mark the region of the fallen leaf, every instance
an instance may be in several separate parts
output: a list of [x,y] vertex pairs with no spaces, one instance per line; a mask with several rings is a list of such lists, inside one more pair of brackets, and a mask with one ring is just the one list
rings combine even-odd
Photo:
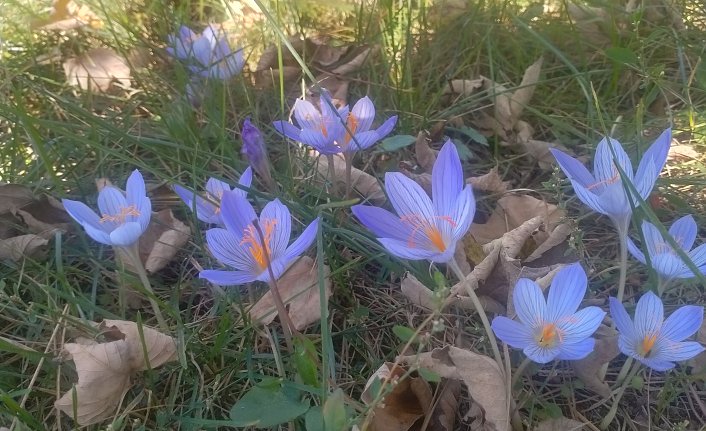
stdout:
[[[297,330],[301,330],[313,323],[319,321],[321,317],[319,281],[317,265],[310,257],[304,256],[292,265],[277,282],[280,295],[288,310],[292,322]],[[269,289],[249,311],[251,319],[258,321],[266,326],[273,321],[276,315],[276,309],[272,293]],[[324,277],[326,300],[331,296],[331,284],[329,267],[324,265]]]
[[74,419],[82,426],[97,423],[113,415],[121,400],[131,385],[131,376],[136,372],[158,367],[176,359],[176,343],[175,339],[147,326],[140,327],[134,322],[115,320],[105,320],[97,327],[109,339],[105,342],[94,341],[90,344],[66,343],[62,349],[73,359],[78,377],[77,383],[59,399],[55,403],[55,407]]
[[539,423],[534,429],[534,431],[580,431],[586,429],[583,423],[575,420],[562,417],[559,418],[553,418],[545,420]]
[[603,8],[597,7],[592,7],[572,2],[568,2],[567,11],[572,21],[580,34],[582,39],[593,45],[601,46],[606,45],[611,42],[612,26],[612,14]]
[[579,360],[570,362],[571,366],[574,370],[577,377],[583,381],[586,387],[605,398],[609,398],[611,393],[610,387],[604,380],[601,371],[605,365],[620,354],[617,341],[619,339],[614,330],[604,325],[600,326],[596,334],[596,340],[594,350],[586,358]]
[[[449,307],[454,307],[470,311],[475,312],[476,308],[472,300],[467,296],[462,296],[459,294],[453,294],[443,299],[430,289],[425,286],[415,277],[408,273],[402,278],[401,285],[401,293],[413,304],[431,310],[443,310]],[[496,314],[505,314],[506,310],[503,305],[491,298],[482,295],[477,298],[486,312]]]
[[415,143],[415,156],[419,165],[427,174],[431,174],[438,154],[438,151],[432,149],[429,144],[430,143],[429,134],[422,130],[417,136]]
[[495,361],[491,358],[451,346],[447,346],[430,352],[398,358],[403,362],[411,366],[425,368],[444,378],[463,381],[471,398],[484,411],[484,422],[494,427],[498,431],[506,431],[510,429],[509,410],[510,401],[506,388],[505,377]]
[[129,88],[131,84],[130,80],[131,72],[130,68],[125,59],[120,55],[114,51],[108,48],[93,48],[78,57],[70,58],[64,61],[63,66],[68,85],[76,86],[83,90],[103,92],[107,91],[111,86],[114,80],[119,82],[125,88]]
[[510,186],[510,182],[502,180],[498,173],[498,168],[494,167],[486,174],[476,177],[467,178],[466,183],[472,185],[474,191],[482,191],[492,193],[497,193],[501,194],[507,192]]
[[431,431],[453,431],[457,414],[461,389],[461,382],[456,380],[444,380],[441,384],[442,386],[438,396],[435,409],[431,414],[431,421],[428,429]]
[[[363,198],[373,204],[377,205],[381,205],[387,201],[386,196],[381,187],[377,179],[373,176],[353,166],[351,174],[352,188]],[[345,161],[343,157],[339,155],[334,155],[334,177],[338,186],[345,187]],[[329,172],[328,161],[326,157],[319,157],[317,164],[317,169],[320,176],[324,178],[329,178]]]
[[102,22],[98,16],[86,5],[80,5],[72,0],[53,0],[50,15],[43,19],[36,20],[30,23],[30,28],[34,30],[38,29],[62,31],[74,29],[89,25],[94,28],[98,28],[102,27]]
[[369,378],[360,399],[370,406],[378,394],[372,392],[376,388],[380,388],[379,382],[390,382],[392,389],[384,398],[383,402],[377,404],[371,413],[372,417],[368,430],[373,431],[408,431],[428,414],[432,405],[433,396],[430,384],[420,377],[409,377],[399,380],[407,371],[401,367],[386,362]]
[[28,187],[16,184],[0,184],[0,214],[13,211],[30,203],[35,199],[34,195]]
[[[706,372],[706,352],[702,352],[695,357],[689,360],[688,364],[691,368],[691,374],[701,374]],[[696,335],[696,341],[704,345],[706,344],[706,321],[701,323],[702,324]]]
[[44,258],[45,254],[44,246],[48,244],[47,240],[39,236],[32,234],[26,234],[13,237],[6,239],[0,239],[0,260],[8,259],[14,261],[18,261],[24,257],[36,259]]
[[529,103],[535,90],[536,85],[539,80],[539,76],[542,68],[543,58],[541,57],[526,69],[519,87],[512,95],[510,99],[510,104],[511,120],[505,125],[509,125],[512,127],[519,118],[525,108]]

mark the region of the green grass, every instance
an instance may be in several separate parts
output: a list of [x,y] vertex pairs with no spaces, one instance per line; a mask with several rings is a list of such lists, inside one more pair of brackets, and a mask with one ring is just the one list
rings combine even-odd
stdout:
[[[227,27],[242,44],[252,68],[262,51],[285,34],[330,35],[334,43],[376,44],[380,54],[350,78],[349,103],[367,94],[376,102],[380,119],[399,114],[397,133],[414,135],[445,122],[468,121],[494,98],[488,92],[450,102],[442,94],[449,80],[487,77],[515,91],[526,68],[543,55],[543,71],[532,101],[521,117],[535,129],[534,138],[562,144],[580,154],[589,154],[603,135],[610,132],[637,158],[665,126],[673,124],[676,138],[702,154],[706,146],[706,71],[704,51],[706,11],[700,2],[676,1],[686,28],[675,31],[669,19],[656,19],[647,9],[619,13],[611,0],[590,2],[614,12],[604,24],[606,44],[600,47],[582,35],[559,0],[551,12],[519,0],[473,2],[455,16],[452,8],[434,9],[434,2],[381,1],[341,6],[327,2],[263,2],[272,19],[259,14],[245,24],[236,3],[147,1],[143,3],[87,1],[104,26],[60,33],[28,29],[28,21],[41,15],[47,3],[14,1],[0,24],[0,181],[28,185],[33,191],[95,203],[95,178],[105,177],[121,187],[130,171],[138,167],[147,179],[155,210],[169,208],[192,229],[193,236],[168,266],[150,278],[179,344],[178,361],[136,376],[117,415],[122,420],[111,429],[203,429],[216,426],[255,383],[284,374],[287,387],[297,389],[314,404],[321,404],[336,387],[344,390],[351,420],[361,423],[367,409],[358,401],[366,381],[384,361],[393,361],[403,344],[391,329],[397,324],[416,328],[428,313],[407,303],[399,291],[399,276],[409,270],[428,286],[435,286],[428,263],[400,261],[388,256],[316,177],[304,153],[278,136],[269,124],[286,118],[300,83],[287,88],[255,88],[249,71],[214,89],[213,96],[196,110],[182,98],[188,74],[163,53],[165,36],[183,22],[199,29],[208,22],[228,20]],[[257,205],[278,196],[303,225],[320,215],[323,221],[321,237],[309,253],[330,265],[334,292],[328,308],[329,319],[304,331],[316,349],[318,386],[302,381],[302,369],[286,351],[279,326],[257,327],[246,317],[247,292],[236,288],[220,293],[197,278],[198,268],[218,265],[205,249],[204,226],[163,186],[177,183],[199,190],[210,175],[233,183],[247,165],[240,157],[240,125],[248,115],[265,133],[279,190],[274,196],[256,183],[251,193]],[[48,259],[0,263],[0,425],[22,429],[72,429],[75,423],[52,407],[57,396],[69,389],[75,378],[72,364],[59,358],[61,344],[72,339],[85,320],[112,318],[138,319],[137,311],[117,308],[120,269],[109,248],[98,246],[77,227],[50,240]],[[591,295],[603,300],[615,291],[617,240],[607,221],[588,214],[556,172],[544,172],[518,148],[502,146],[497,137],[489,137],[487,147],[454,134],[475,156],[465,166],[467,174],[477,176],[496,166],[515,188],[533,189],[550,202],[565,205],[571,218],[578,218],[581,262],[589,269]],[[619,412],[621,426],[641,415],[648,414],[655,429],[677,429],[686,420],[690,430],[706,425],[703,407],[704,377],[681,370],[666,375],[643,373],[649,392],[629,389]],[[575,410],[596,425],[610,408],[573,379],[568,367],[560,363],[553,374],[546,366],[514,392],[527,424],[559,412],[571,418]],[[60,61],[39,62],[36,58],[57,51],[62,59],[95,46],[107,46],[133,60],[133,90],[91,95],[66,86]],[[706,157],[670,162],[656,189],[665,204],[648,209],[664,223],[688,212],[704,225]],[[466,339],[476,352],[490,353],[478,318],[453,309],[440,316],[446,330],[433,334],[424,349]],[[391,153],[371,152],[358,156],[355,165],[379,175],[415,161],[411,149]],[[664,295],[668,311],[683,303],[705,305],[704,287],[695,281],[678,284]],[[634,298],[654,280],[633,260],[626,298]],[[490,214],[498,196],[478,194],[478,222]],[[146,324],[157,325],[147,306],[138,313]],[[623,359],[612,362],[607,379],[612,384]]]

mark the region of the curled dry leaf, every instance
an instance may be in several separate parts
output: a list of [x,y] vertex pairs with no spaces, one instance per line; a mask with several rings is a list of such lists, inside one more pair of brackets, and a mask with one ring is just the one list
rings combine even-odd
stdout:
[[[688,363],[691,367],[691,374],[701,374],[706,372],[706,352],[701,352],[700,354],[690,360]],[[696,335],[696,340],[703,345],[706,345],[706,321],[704,321],[701,326]]]
[[111,49],[105,48],[93,48],[78,57],[70,58],[63,63],[63,67],[68,85],[76,86],[83,90],[105,92],[110,88],[114,80],[119,82],[125,88],[129,88],[131,84],[130,80],[131,74],[130,68],[126,60],[120,55]]
[[[373,176],[353,166],[351,174],[351,180],[353,184],[353,189],[364,199],[375,205],[381,205],[387,201],[386,197],[377,179]],[[334,177],[341,188],[345,187],[345,161],[343,157],[339,155],[335,155],[333,159],[334,161]],[[329,178],[329,172],[328,159],[325,157],[319,157],[317,164],[317,168],[319,175],[323,178]]]
[[[451,306],[474,312],[476,307],[468,296],[451,295],[447,298],[441,298],[430,289],[425,286],[415,277],[408,273],[403,278],[401,282],[401,293],[413,304],[431,310],[443,310]],[[505,314],[505,307],[497,301],[485,296],[479,296],[479,301],[487,313]]]
[[421,378],[412,376],[399,380],[407,371],[402,367],[386,362],[369,378],[360,399],[369,406],[375,399],[378,393],[373,393],[373,388],[382,386],[372,384],[376,382],[389,382],[393,385],[391,392],[387,394],[382,402],[377,404],[373,410],[368,429],[372,431],[407,431],[413,428],[415,424],[422,421],[425,416],[429,414],[433,403],[432,391],[428,382]]
[[33,234],[28,234],[11,237],[7,239],[0,239],[0,260],[7,260],[18,261],[24,257],[38,259],[45,257],[45,251],[44,247],[48,244],[48,240]]
[[593,352],[583,359],[570,362],[573,369],[577,377],[582,380],[587,388],[604,397],[609,398],[611,394],[610,386],[604,381],[602,369],[609,362],[620,354],[617,341],[618,337],[614,329],[601,325],[595,334],[596,340]]
[[486,174],[476,177],[467,178],[466,183],[472,185],[474,191],[482,191],[490,193],[506,193],[510,186],[510,182],[502,180],[498,173],[498,168],[494,167]]
[[[313,323],[321,319],[320,296],[318,277],[318,266],[311,257],[304,256],[294,263],[277,282],[278,288],[283,301],[287,307],[292,322],[297,330],[301,330]],[[268,290],[263,296],[250,310],[251,319],[256,320],[263,324],[267,325],[273,321],[276,315],[276,309],[273,298],[272,292]],[[331,294],[330,268],[325,265],[324,270],[325,294],[327,302]]]
[[430,142],[429,134],[422,130],[418,135],[415,142],[415,155],[418,163],[427,174],[431,174],[435,162],[437,157],[438,151],[432,149],[429,144]]
[[484,422],[493,427],[498,431],[506,431],[510,429],[509,410],[510,400],[506,388],[505,378],[495,361],[491,358],[451,346],[435,349],[431,352],[401,357],[402,362],[414,367],[421,367],[432,371],[444,378],[463,381],[471,398],[482,410],[484,414]]
[[539,423],[534,429],[534,431],[581,431],[585,429],[584,423],[571,419],[562,417],[558,418],[553,418],[545,420]]
[[55,407],[73,418],[74,411],[78,414],[74,419],[82,426],[97,423],[113,415],[121,400],[130,387],[131,376],[136,372],[154,368],[176,359],[176,343],[175,339],[147,326],[139,328],[135,322],[116,320],[105,320],[97,327],[108,339],[104,342],[93,341],[85,344],[70,343],[64,344],[63,351],[74,360],[79,381],[55,403]]

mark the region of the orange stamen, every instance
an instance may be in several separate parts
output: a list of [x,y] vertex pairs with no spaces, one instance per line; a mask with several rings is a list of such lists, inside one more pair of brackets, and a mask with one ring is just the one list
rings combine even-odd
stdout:
[[620,178],[620,174],[619,173],[615,167],[615,165],[613,165],[613,170],[614,174],[611,178],[601,181],[595,183],[588,186],[587,189],[590,190],[602,184],[604,184],[608,185],[616,183]]
[[346,125],[348,129],[346,132],[346,135],[344,139],[344,142],[347,147],[355,134],[359,123],[358,119],[353,113],[349,113],[347,119]]
[[[414,237],[417,232],[422,231],[436,249],[440,252],[446,251],[447,245],[440,230],[436,224],[431,221],[426,219],[418,214],[409,214],[401,217],[402,222],[409,224],[413,229],[408,240],[408,245],[411,247],[415,247]],[[449,223],[453,226],[457,224],[448,216],[437,216],[434,218],[438,218]]]
[[277,221],[272,219],[269,219],[261,221],[265,243],[264,246],[260,242],[257,231],[253,224],[248,225],[244,230],[242,239],[240,243],[242,245],[247,245],[249,252],[255,261],[260,271],[264,271],[267,267],[267,257],[271,257],[271,249],[270,245],[275,226]]
[[640,353],[644,356],[647,357],[650,352],[653,348],[656,342],[657,338],[657,334],[656,333],[654,334],[648,335],[644,337],[641,343],[641,349]]
[[537,343],[542,347],[554,347],[557,343],[562,341],[563,337],[562,331],[558,329],[555,324],[551,323],[545,323],[541,329],[541,331],[536,339]]
[[103,214],[99,221],[100,223],[109,222],[124,223],[128,216],[140,216],[140,212],[135,205],[131,205],[127,207],[121,207],[119,213],[114,215],[107,214]]

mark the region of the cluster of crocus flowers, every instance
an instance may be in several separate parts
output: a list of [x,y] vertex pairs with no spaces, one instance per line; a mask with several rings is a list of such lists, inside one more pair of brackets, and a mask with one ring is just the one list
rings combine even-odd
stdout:
[[376,235],[381,244],[392,254],[401,258],[413,260],[427,260],[443,263],[453,259],[457,243],[469,229],[475,213],[475,200],[470,185],[465,185],[461,162],[455,145],[449,139],[441,149],[432,171],[432,199],[418,184],[401,173],[385,173],[385,187],[389,200],[398,215],[379,207],[360,205],[353,206],[351,210],[361,223]]
[[180,60],[187,62],[187,66],[194,75],[199,77],[226,80],[240,73],[244,65],[244,61],[242,49],[232,50],[224,31],[212,25],[207,26],[200,35],[196,33],[188,27],[182,25],[178,32],[167,37],[168,45],[166,49],[168,54]]
[[497,337],[510,346],[521,349],[532,361],[543,364],[555,359],[566,360],[576,360],[584,358],[593,351],[595,339],[591,337],[598,328],[606,313],[597,307],[591,306],[578,310],[587,288],[587,277],[581,265],[576,263],[564,268],[557,273],[552,281],[546,301],[540,287],[534,282],[528,279],[521,279],[516,283],[513,293],[513,304],[520,322],[501,316],[496,317],[491,324]]
[[[193,209],[198,219],[206,223],[220,225],[224,225],[221,215],[220,203],[222,198],[225,193],[230,192],[246,196],[246,191],[237,187],[232,189],[229,184],[211,177],[207,182],[205,187],[207,196],[203,197],[179,185],[174,185],[174,190],[190,209]],[[238,182],[240,186],[250,188],[252,181],[252,168],[247,168],[241,176]]]
[[227,286],[238,285],[256,281],[271,282],[271,273],[276,280],[283,274],[289,265],[310,246],[315,238],[319,223],[318,218],[308,225],[299,237],[290,244],[291,228],[291,216],[288,208],[277,199],[266,204],[258,218],[252,206],[245,196],[232,192],[224,192],[221,201],[221,217],[225,228],[211,228],[206,233],[206,240],[210,251],[216,259],[235,270],[202,270],[198,276],[218,285]]
[[144,180],[140,172],[136,169],[128,178],[125,192],[111,185],[104,187],[99,193],[97,202],[100,214],[97,214],[82,202],[66,199],[62,200],[63,205],[68,214],[80,224],[91,238],[102,244],[119,247],[129,247],[135,244],[148,227],[151,216],[151,202],[147,196]]
[[309,101],[300,99],[295,102],[293,115],[297,122],[297,126],[285,121],[277,121],[273,123],[275,129],[281,134],[293,140],[312,147],[321,154],[330,155],[342,153],[351,154],[359,150],[365,150],[386,137],[393,129],[397,121],[397,116],[391,117],[376,129],[371,129],[376,113],[375,108],[371,100],[367,96],[361,99],[350,109],[348,105],[335,109],[329,92],[322,88],[320,99],[320,111]]

